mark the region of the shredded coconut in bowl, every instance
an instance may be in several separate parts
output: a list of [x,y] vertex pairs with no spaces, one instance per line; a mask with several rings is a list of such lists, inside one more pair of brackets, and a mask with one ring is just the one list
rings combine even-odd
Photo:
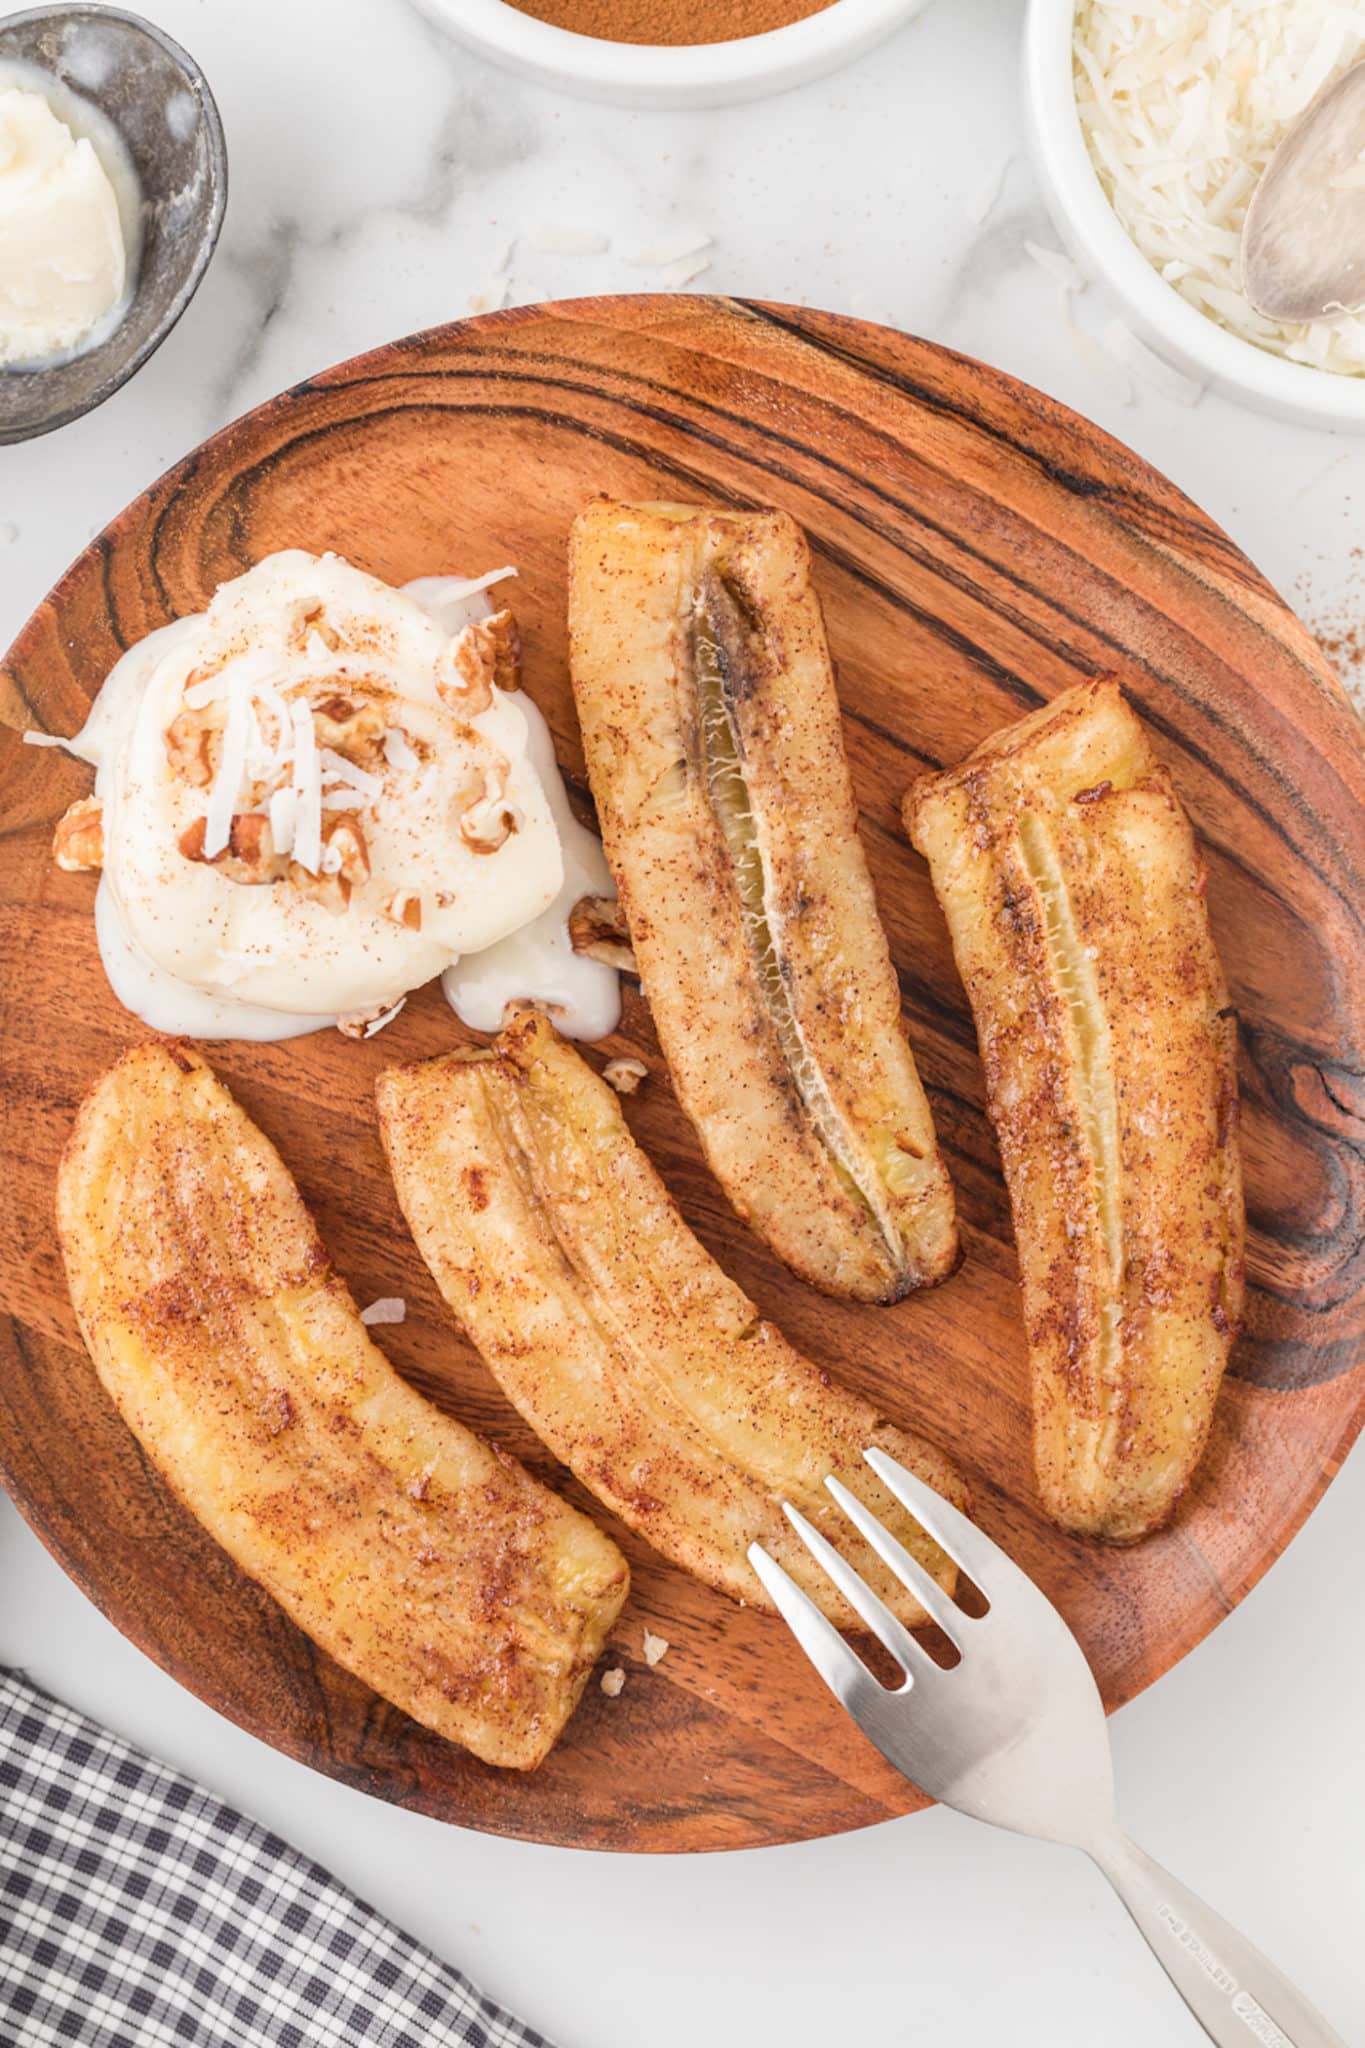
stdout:
[[1343,374],[1365,375],[1365,317],[1348,310],[1325,320],[1293,326],[1258,315],[1242,292],[1239,236],[1249,200],[1262,171],[1288,127],[1323,87],[1347,69],[1365,50],[1365,5],[1331,4],[1331,0],[1078,0],[1074,31],[1074,78],[1081,126],[1103,188],[1126,231],[1157,272],[1201,312],[1249,341],[1297,362]]

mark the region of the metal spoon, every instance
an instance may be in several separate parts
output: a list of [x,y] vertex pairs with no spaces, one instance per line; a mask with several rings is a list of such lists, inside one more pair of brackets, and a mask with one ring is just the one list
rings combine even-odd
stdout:
[[202,278],[217,239],[226,203],[226,153],[218,111],[203,75],[190,56],[163,31],[122,9],[88,4],[32,9],[0,19],[0,58],[36,66],[96,105],[108,117],[128,148],[139,183],[142,232],[139,266],[127,312],[110,334],[87,351],[44,367],[0,370],[0,444],[22,440],[61,426],[103,401],[143,364],[174,326]]
[[1241,247],[1243,288],[1254,309],[1269,318],[1292,323],[1317,319],[1365,305],[1365,63],[1358,63],[1321,94],[1294,123],[1275,150],[1255,190],[1243,224]]

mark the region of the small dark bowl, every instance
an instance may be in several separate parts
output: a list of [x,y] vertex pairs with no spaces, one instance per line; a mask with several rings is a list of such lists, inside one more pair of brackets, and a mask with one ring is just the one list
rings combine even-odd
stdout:
[[[0,20],[0,60],[21,61],[43,68],[102,110],[120,133],[129,151],[142,191],[142,247],[131,300],[118,327],[90,350],[47,368],[0,370],[0,444],[31,438],[67,423],[99,404],[135,373],[171,331],[198,287],[219,236],[227,198],[226,150],[218,109],[199,67],[168,35],[139,17],[112,7],[90,4],[24,11]],[[108,59],[97,84],[64,72],[64,53],[71,35],[78,33],[86,50],[97,36]]]

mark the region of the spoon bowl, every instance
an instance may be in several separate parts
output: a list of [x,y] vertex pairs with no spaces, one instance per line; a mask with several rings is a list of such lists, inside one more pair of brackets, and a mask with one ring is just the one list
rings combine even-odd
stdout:
[[140,188],[141,248],[129,300],[118,325],[89,349],[48,365],[0,370],[0,444],[32,438],[69,422],[108,398],[147,360],[178,321],[207,268],[222,224],[227,194],[226,150],[219,113],[202,72],[186,52],[159,28],[118,8],[87,4],[28,10],[0,20],[0,60],[39,68],[105,115],[123,137]]
[[1242,285],[1251,304],[1266,317],[1285,322],[1312,321],[1345,309],[1355,310],[1365,299],[1365,65],[1356,64],[1316,98],[1284,136],[1263,172],[1246,213],[1242,235]]

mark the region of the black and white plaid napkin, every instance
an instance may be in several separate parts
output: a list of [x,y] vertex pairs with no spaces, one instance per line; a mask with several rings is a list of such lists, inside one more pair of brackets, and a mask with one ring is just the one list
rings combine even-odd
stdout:
[[7,2048],[448,2048],[548,2048],[542,2037],[492,2004],[463,1977],[339,1885],[326,1871],[206,1791],[9,1672],[0,1670],[0,2042]]

